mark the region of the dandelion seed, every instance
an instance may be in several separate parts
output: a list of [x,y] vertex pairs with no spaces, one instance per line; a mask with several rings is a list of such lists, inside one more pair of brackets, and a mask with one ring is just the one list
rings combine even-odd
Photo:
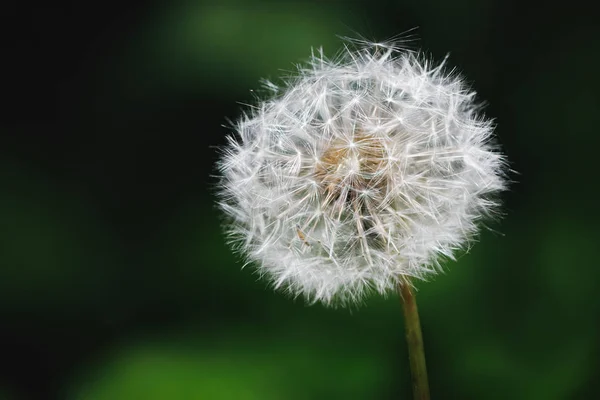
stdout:
[[230,238],[249,261],[255,262],[261,274],[294,295],[329,304],[358,301],[371,288],[383,294],[395,289],[409,278],[424,279],[440,271],[440,260],[465,247],[477,232],[477,223],[497,207],[493,195],[504,189],[504,159],[492,142],[493,124],[481,115],[472,92],[457,75],[444,72],[443,65],[434,66],[419,53],[402,49],[391,43],[362,43],[355,47],[348,45],[340,56],[329,61],[321,51],[314,52],[307,66],[299,68],[298,75],[279,86],[269,81],[264,86],[275,96],[263,101],[239,121],[219,164],[221,173],[220,206],[230,219],[229,230]]

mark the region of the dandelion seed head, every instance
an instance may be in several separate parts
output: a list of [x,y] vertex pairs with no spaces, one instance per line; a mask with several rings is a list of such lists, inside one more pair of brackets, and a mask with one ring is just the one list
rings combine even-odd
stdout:
[[476,235],[479,221],[497,208],[495,194],[504,189],[504,158],[492,142],[493,124],[480,114],[475,95],[457,75],[445,72],[443,65],[435,66],[419,53],[402,49],[391,43],[364,43],[352,47],[348,44],[340,56],[330,60],[321,51],[314,52],[307,66],[299,68],[297,76],[288,78],[281,86],[268,81],[264,84],[274,97],[261,102],[238,121],[219,164],[221,173],[220,206],[229,218],[228,231],[231,240],[249,261],[256,263],[259,273],[281,288],[295,295],[327,304],[355,302],[371,289],[385,294],[407,278],[425,279],[440,271],[440,259],[450,258]]

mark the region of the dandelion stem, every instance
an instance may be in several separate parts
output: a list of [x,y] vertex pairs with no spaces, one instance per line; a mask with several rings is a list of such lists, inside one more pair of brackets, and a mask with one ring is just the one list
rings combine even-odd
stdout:
[[410,282],[404,282],[399,284],[398,290],[402,304],[405,321],[405,328],[411,372],[414,400],[429,400],[430,398],[422,334],[416,300],[412,287]]

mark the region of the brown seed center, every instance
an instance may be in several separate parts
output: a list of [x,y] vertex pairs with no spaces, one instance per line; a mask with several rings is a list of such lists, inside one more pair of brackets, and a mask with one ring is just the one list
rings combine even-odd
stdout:
[[337,201],[351,201],[356,198],[358,193],[364,192],[372,189],[381,190],[385,185],[385,179],[383,175],[387,154],[385,146],[381,138],[369,134],[357,133],[351,138],[334,140],[323,152],[315,169],[314,175],[326,199],[326,203]]

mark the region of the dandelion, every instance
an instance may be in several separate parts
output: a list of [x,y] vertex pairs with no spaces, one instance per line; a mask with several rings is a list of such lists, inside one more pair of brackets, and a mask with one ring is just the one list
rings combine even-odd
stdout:
[[356,49],[347,47],[341,57],[329,61],[320,52],[312,56],[308,67],[281,87],[267,81],[266,87],[274,92],[274,97],[261,103],[236,125],[237,137],[231,137],[220,165],[222,175],[221,207],[231,218],[229,233],[240,249],[276,287],[324,303],[356,301],[371,288],[383,293],[396,288],[406,277],[427,278],[440,270],[440,258],[453,256],[456,250],[464,247],[477,231],[476,223],[497,205],[491,195],[503,188],[502,171],[503,159],[490,142],[492,123],[480,116],[473,94],[458,76],[445,74],[442,65],[434,67],[419,55],[388,44],[366,44]]
[[360,301],[365,293],[373,290],[383,294],[400,287],[406,313],[412,279],[425,279],[441,271],[440,261],[467,246],[477,232],[478,222],[496,209],[495,195],[504,188],[504,159],[492,142],[493,124],[481,114],[473,92],[456,73],[447,73],[443,63],[435,66],[420,53],[403,49],[393,43],[347,43],[342,53],[334,59],[325,58],[322,51],[314,52],[307,66],[299,67],[298,74],[280,85],[264,82],[272,97],[261,102],[238,122],[219,165],[222,174],[220,205],[230,219],[229,236],[249,262],[255,262],[261,275],[292,294],[328,304],[342,304]]

